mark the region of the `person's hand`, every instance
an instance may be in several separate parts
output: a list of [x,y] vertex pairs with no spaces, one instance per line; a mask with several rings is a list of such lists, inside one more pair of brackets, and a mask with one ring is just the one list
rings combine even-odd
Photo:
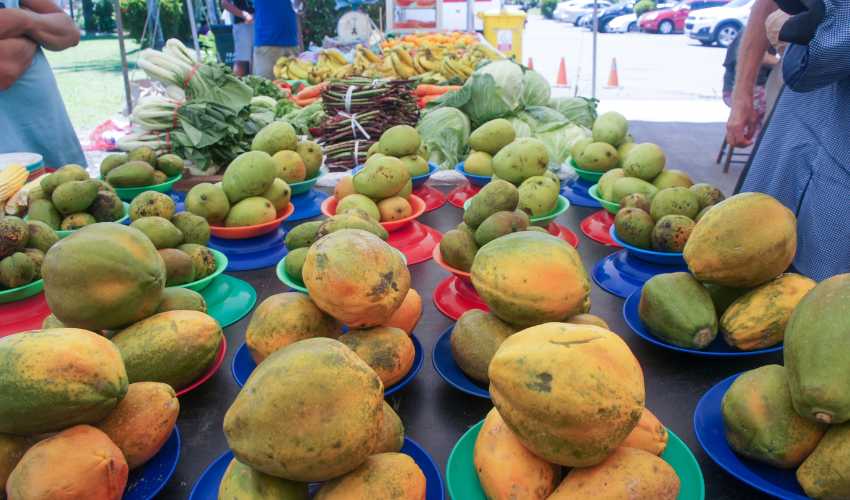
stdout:
[[247,12],[243,12],[243,17],[244,23],[248,24],[252,24],[254,20],[254,18],[252,14]]
[[750,146],[753,142],[753,136],[758,127],[759,116],[753,106],[753,100],[751,96],[749,99],[737,99],[733,100],[731,113],[726,126],[727,131],[726,136],[727,143],[732,147],[745,147]]

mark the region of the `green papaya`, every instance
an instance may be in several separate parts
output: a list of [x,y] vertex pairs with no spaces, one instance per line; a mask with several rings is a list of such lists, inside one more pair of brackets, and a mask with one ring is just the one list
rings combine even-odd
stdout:
[[218,493],[218,499],[228,500],[309,500],[307,483],[296,482],[265,474],[243,464],[234,458],[229,464],[221,480]]
[[835,500],[850,498],[850,445],[850,422],[842,424],[830,426],[814,450],[797,469],[796,476],[799,483],[805,493],[811,498]]
[[683,272],[654,275],[644,285],[640,296],[639,313],[641,321],[652,334],[675,345],[688,348],[703,349],[714,340],[718,332],[718,320],[711,297],[706,289],[688,273]]

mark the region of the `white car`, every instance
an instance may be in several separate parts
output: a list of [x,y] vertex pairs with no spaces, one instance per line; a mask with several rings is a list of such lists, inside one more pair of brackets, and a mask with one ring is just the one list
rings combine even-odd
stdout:
[[[565,2],[559,3],[552,16],[557,20],[563,22],[568,22],[576,24],[578,19],[584,15],[593,12],[594,2],[585,0],[578,2]],[[599,0],[596,2],[597,10],[600,12],[612,4],[606,0]]]
[[729,46],[735,39],[746,24],[753,4],[755,0],[734,0],[724,6],[693,11],[686,19],[684,31],[687,36],[700,41],[704,45],[708,46],[715,43],[724,48]]
[[607,32],[612,33],[616,33],[635,32],[639,31],[637,20],[637,16],[633,13],[626,14],[616,17],[607,23]]

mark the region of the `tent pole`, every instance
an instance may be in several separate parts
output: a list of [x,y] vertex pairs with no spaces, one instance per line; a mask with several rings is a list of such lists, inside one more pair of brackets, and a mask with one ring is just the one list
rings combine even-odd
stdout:
[[120,54],[122,63],[122,71],[127,111],[128,115],[132,112],[133,108],[131,91],[130,86],[128,64],[126,50],[124,42],[124,35],[122,15],[119,0],[113,0],[116,23],[116,30],[118,37]]
[[596,98],[596,91],[597,87],[596,83],[597,79],[597,46],[598,24],[598,5],[597,0],[594,0],[593,6],[592,21],[593,32],[592,35],[592,82],[591,97]]
[[194,47],[196,54],[196,60],[201,61],[201,56],[198,37],[197,29],[194,12],[193,0],[186,0],[186,4],[190,23],[193,40]]
[[475,31],[475,0],[466,0],[467,8],[467,32],[471,33]]

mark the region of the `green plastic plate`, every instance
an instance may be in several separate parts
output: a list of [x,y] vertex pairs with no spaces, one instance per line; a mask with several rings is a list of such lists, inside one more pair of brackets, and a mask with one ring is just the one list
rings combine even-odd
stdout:
[[293,196],[305,193],[311,189],[317,182],[321,175],[321,171],[313,177],[299,182],[290,183],[291,193]]
[[[446,468],[446,478],[448,490],[451,498],[467,500],[486,500],[477,475],[473,461],[474,448],[476,439],[483,424],[483,420],[465,432],[455,445],[449,457]],[[699,465],[691,452],[678,436],[668,429],[668,445],[661,457],[674,468],[680,480],[681,487],[677,500],[704,500],[705,496],[704,480]]]
[[276,273],[279,280],[291,289],[303,293],[308,293],[307,289],[302,282],[288,275],[285,271],[285,264],[286,256],[283,257],[276,267]]
[[33,296],[43,291],[44,283],[41,278],[26,285],[10,289],[0,291],[0,303],[7,303],[22,300]]
[[612,202],[604,199],[599,195],[598,190],[598,184],[593,184],[588,190],[588,194],[594,199],[602,205],[606,210],[612,214],[617,214],[619,210],[620,206],[618,203]]
[[548,214],[530,218],[530,222],[535,225],[543,227],[547,226],[570,207],[569,201],[563,195],[559,195],[555,209]]
[[130,202],[138,195],[146,191],[155,191],[163,193],[166,193],[171,191],[174,184],[183,178],[181,173],[177,175],[169,178],[164,182],[159,184],[139,187],[114,187],[115,190],[120,199],[126,202]]
[[210,275],[198,280],[180,285],[176,285],[176,287],[185,288],[199,292],[205,289],[213,280],[224,272],[228,265],[228,260],[225,254],[217,250],[210,248],[209,250],[212,252],[215,258],[216,266],[216,270]]
[[[124,216],[113,222],[124,224],[129,220],[129,205],[127,202],[123,202],[124,210]],[[60,239],[64,238],[79,230],[55,230]],[[24,220],[28,220],[28,216],[24,216]]]
[[570,163],[573,168],[576,172],[579,178],[590,183],[597,183],[599,179],[605,172],[600,172],[583,169],[579,168],[575,162],[574,158],[570,158]]

